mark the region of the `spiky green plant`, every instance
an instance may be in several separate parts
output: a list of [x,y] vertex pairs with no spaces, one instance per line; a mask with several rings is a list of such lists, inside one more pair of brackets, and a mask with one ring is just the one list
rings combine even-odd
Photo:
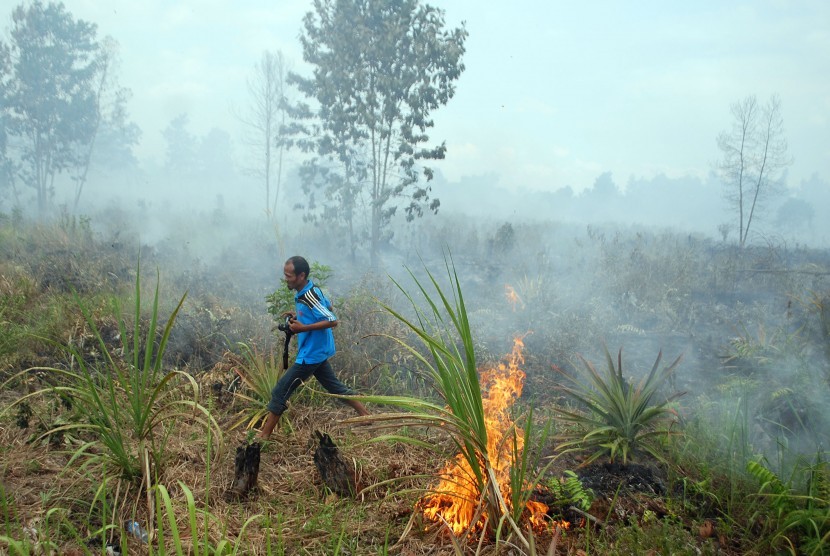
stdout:
[[668,403],[684,393],[676,393],[662,400],[658,400],[658,390],[675,370],[682,357],[678,357],[672,364],[661,368],[662,351],[658,356],[649,374],[635,388],[623,375],[621,349],[618,354],[616,366],[606,347],[606,372],[602,374],[588,361],[580,357],[584,364],[586,383],[560,372],[571,384],[559,386],[563,392],[585,407],[581,409],[555,408],[562,420],[573,425],[561,434],[558,449],[563,453],[578,451],[589,451],[585,465],[606,456],[613,461],[620,457],[624,465],[639,452],[645,452],[658,459],[662,459],[659,448],[652,442],[655,438],[669,434],[668,428],[661,428],[674,413]]
[[[533,410],[532,406],[524,418],[524,427],[522,436],[523,442],[520,447],[518,431],[515,427],[509,437],[512,442],[512,463],[510,470],[511,498],[510,502],[511,516],[515,522],[519,522],[535,490],[538,480],[554,462],[551,461],[540,469],[541,451],[527,449],[530,443],[536,446],[545,446],[554,426],[551,419],[539,431],[538,438],[534,438]],[[533,470],[538,470],[534,477]]]
[[242,342],[237,343],[243,357],[244,364],[235,370],[245,388],[235,393],[235,396],[250,405],[241,411],[238,419],[231,425],[232,429],[244,424],[249,429],[253,428],[266,417],[268,410],[266,406],[271,398],[271,391],[283,374],[282,364],[273,353],[266,353],[259,351],[255,346]]
[[[473,502],[477,509],[470,522],[472,529],[486,513],[488,526],[497,534],[498,543],[502,529],[509,531],[505,538],[514,538],[526,548],[530,542],[511,510],[511,500],[505,500],[500,489],[495,466],[488,448],[488,435],[473,336],[460,283],[449,255],[444,261],[451,292],[445,292],[434,275],[425,267],[427,281],[420,281],[410,269],[410,275],[420,295],[417,300],[398,281],[393,281],[410,303],[414,312],[414,318],[409,318],[390,306],[380,302],[381,306],[405,325],[418,339],[428,355],[402,338],[392,338],[407,350],[421,365],[441,400],[439,404],[429,400],[404,396],[362,396],[363,401],[391,405],[406,410],[402,413],[382,413],[351,421],[371,420],[375,428],[399,428],[403,425],[418,425],[437,426],[451,437],[460,455],[468,466],[471,474],[468,478],[480,498]],[[513,477],[528,478],[528,441],[519,455],[519,464],[524,466]],[[524,486],[516,495],[518,501],[526,500],[529,490]],[[386,435],[377,440],[412,440],[398,435]],[[529,436],[533,430],[529,424],[524,433]]]
[[[141,307],[140,265],[136,272],[134,318],[131,337],[123,319],[118,320],[123,346],[123,354],[107,345],[95,323],[93,315],[77,294],[76,299],[97,343],[100,357],[90,364],[77,347],[71,345],[66,348],[77,368],[65,369],[51,368],[43,369],[60,378],[60,382],[21,397],[3,412],[32,397],[55,394],[71,401],[74,413],[72,421],[52,427],[42,437],[58,433],[76,435],[81,441],[70,457],[69,466],[81,462],[81,468],[104,465],[122,479],[129,481],[141,478],[148,489],[154,483],[151,468],[157,473],[165,458],[166,442],[177,423],[196,421],[204,425],[208,432],[221,439],[221,431],[207,409],[200,404],[198,386],[192,376],[182,371],[165,371],[162,367],[163,356],[176,316],[184,301],[184,295],[163,326],[156,345],[160,322],[158,313],[159,285],[157,281],[147,334],[143,341],[140,333]],[[4,388],[33,369],[27,369],[13,376],[4,384]],[[184,395],[182,386],[189,390],[189,396]],[[121,312],[116,301],[116,315]]]

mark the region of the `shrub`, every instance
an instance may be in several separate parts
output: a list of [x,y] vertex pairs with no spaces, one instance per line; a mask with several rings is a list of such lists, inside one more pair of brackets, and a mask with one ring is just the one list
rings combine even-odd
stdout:
[[607,455],[613,461],[619,456],[625,465],[630,458],[639,452],[646,452],[658,459],[662,459],[657,446],[651,442],[655,437],[669,434],[669,429],[659,428],[674,411],[667,404],[683,393],[677,393],[660,402],[655,402],[659,387],[668,379],[679,363],[682,355],[667,367],[660,368],[661,351],[648,375],[636,388],[622,375],[622,349],[618,354],[616,367],[607,347],[605,351],[607,364],[605,375],[600,374],[590,362],[582,358],[588,381],[584,384],[566,374],[561,373],[573,386],[560,386],[563,392],[585,406],[586,410],[556,409],[561,418],[574,426],[559,437],[564,442],[558,446],[562,453],[585,450],[590,452],[585,464]]

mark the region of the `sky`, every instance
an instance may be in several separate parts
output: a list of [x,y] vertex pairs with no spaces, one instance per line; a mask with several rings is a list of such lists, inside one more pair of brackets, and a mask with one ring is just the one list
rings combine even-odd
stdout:
[[[731,125],[730,105],[753,93],[763,102],[775,93],[781,97],[786,134],[794,164],[789,168],[788,185],[793,187],[814,174],[830,179],[830,3],[825,0],[781,0],[666,2],[524,0],[487,4],[474,0],[437,0],[429,3],[444,10],[448,26],[465,24],[469,33],[464,60],[466,68],[448,105],[433,113],[435,124],[429,137],[447,144],[447,159],[435,165],[450,182],[472,176],[496,176],[498,184],[511,189],[554,190],[570,185],[576,192],[591,186],[600,174],[610,171],[619,187],[633,178],[707,176],[720,156],[715,137]],[[182,111],[190,115],[191,131],[201,136],[216,126],[229,132],[241,150],[242,131],[235,115],[249,103],[246,83],[264,50],[282,51],[295,72],[308,74],[298,40],[303,15],[313,7],[309,0],[107,0],[65,0],[64,5],[75,17],[98,24],[99,37],[110,35],[120,43],[121,84],[134,92],[128,111],[144,132],[137,154],[141,160],[163,159],[164,147],[161,131]],[[11,10],[20,2],[0,0],[4,34],[8,31]]]

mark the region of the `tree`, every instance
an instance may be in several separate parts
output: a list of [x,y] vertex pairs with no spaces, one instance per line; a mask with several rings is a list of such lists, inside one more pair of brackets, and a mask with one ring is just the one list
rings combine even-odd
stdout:
[[142,132],[138,125],[128,119],[125,105],[131,96],[131,92],[127,89],[120,89],[121,94],[113,99],[111,110],[105,114],[97,135],[96,144],[91,162],[94,167],[110,171],[131,172],[137,171],[139,163],[133,150],[140,140]]
[[37,0],[27,6],[23,4],[14,9],[12,15],[11,42],[8,48],[11,66],[11,75],[6,88],[4,112],[10,147],[14,143],[19,152],[17,172],[22,182],[36,190],[39,214],[44,215],[54,195],[54,186],[56,175],[82,165],[79,155],[93,140],[98,112],[96,102],[96,76],[100,69],[100,52],[94,24],[74,19],[61,3],[44,4]]
[[[238,118],[247,129],[246,144],[250,147],[255,163],[248,171],[265,182],[265,212],[269,219],[276,214],[282,178],[283,157],[285,145],[281,138],[282,131],[286,123],[286,113],[287,65],[281,50],[274,53],[265,50],[260,61],[255,67],[254,72],[247,82],[251,103],[246,114]],[[276,169],[275,188],[272,204],[271,197],[272,173]]]
[[753,221],[757,219],[766,202],[773,196],[781,191],[784,170],[792,162],[787,153],[787,142],[785,138],[780,98],[774,96],[763,106],[759,105],[755,96],[751,95],[731,105],[733,120],[731,129],[720,134],[716,140],[723,156],[718,166],[720,176],[726,188],[726,198],[738,215],[739,246],[744,247]]
[[[464,69],[462,59],[467,32],[464,27],[445,30],[444,12],[414,0],[314,0],[314,10],[306,14],[300,38],[304,60],[313,67],[313,75],[307,78],[291,73],[288,78],[316,107],[313,111],[308,104],[298,104],[293,113],[306,121],[292,126],[292,131],[298,134],[295,143],[321,157],[307,162],[309,183],[324,183],[324,200],[353,231],[356,222],[356,210],[366,207],[371,265],[377,268],[379,245],[388,238],[387,226],[402,199],[407,199],[406,220],[421,216],[425,209],[438,211],[439,200],[429,198],[430,188],[419,180],[431,181],[432,171],[429,167],[418,168],[421,161],[443,159],[446,149],[445,145],[428,146],[427,130],[434,125],[430,112],[447,103],[454,94],[456,81]],[[349,236],[353,251],[361,236],[353,232]],[[326,180],[320,181],[320,171],[329,174]]]
[[213,127],[198,142],[198,147],[196,151],[196,165],[198,169],[198,177],[202,182],[219,184],[224,188],[231,186],[235,181],[235,166],[233,160],[233,147],[231,137],[227,131]]
[[198,172],[197,157],[198,142],[195,136],[188,131],[189,121],[188,113],[182,113],[172,119],[162,133],[167,145],[165,167],[167,171],[174,175],[195,177]]
[[812,204],[805,200],[792,197],[790,197],[778,208],[775,222],[777,226],[783,230],[787,230],[797,232],[812,229],[815,217],[815,210]]

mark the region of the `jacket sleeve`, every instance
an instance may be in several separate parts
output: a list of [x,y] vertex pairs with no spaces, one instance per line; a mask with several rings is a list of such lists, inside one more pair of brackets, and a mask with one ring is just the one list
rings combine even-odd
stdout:
[[313,287],[305,294],[307,305],[312,311],[315,322],[326,320],[329,321],[335,321],[338,320],[332,310],[332,305],[319,288]]

